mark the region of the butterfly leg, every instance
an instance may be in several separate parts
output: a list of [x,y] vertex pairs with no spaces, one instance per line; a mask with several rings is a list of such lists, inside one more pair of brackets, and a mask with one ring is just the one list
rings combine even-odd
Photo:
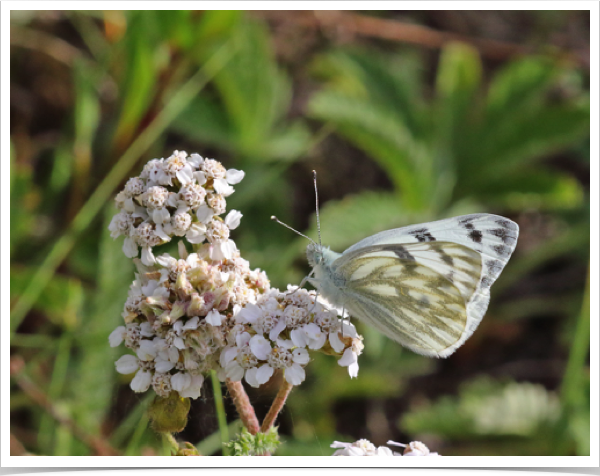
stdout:
[[294,293],[301,289],[302,287],[312,275],[314,272],[314,270],[305,277],[303,279],[299,285],[292,291],[288,291],[290,292],[286,293],[286,296]]

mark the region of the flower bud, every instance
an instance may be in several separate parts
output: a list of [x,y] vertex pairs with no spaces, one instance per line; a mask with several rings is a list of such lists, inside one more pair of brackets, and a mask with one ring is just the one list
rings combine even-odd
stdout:
[[152,428],[158,432],[179,433],[184,429],[187,423],[188,415],[190,407],[190,400],[187,398],[181,398],[177,392],[171,392],[168,397],[161,397],[157,396],[149,407],[148,411],[148,415],[150,419]]

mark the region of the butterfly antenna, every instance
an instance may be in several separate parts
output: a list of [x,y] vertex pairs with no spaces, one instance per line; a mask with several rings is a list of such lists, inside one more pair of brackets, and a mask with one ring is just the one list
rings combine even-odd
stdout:
[[315,193],[316,207],[317,229],[318,231],[319,245],[322,246],[321,237],[320,225],[319,208],[318,192],[317,187],[317,172],[313,169],[314,183]]
[[288,225],[282,222],[275,216],[271,216],[271,218],[272,220],[289,229],[299,235],[305,238],[306,238],[313,243],[316,243],[312,239],[296,230]]

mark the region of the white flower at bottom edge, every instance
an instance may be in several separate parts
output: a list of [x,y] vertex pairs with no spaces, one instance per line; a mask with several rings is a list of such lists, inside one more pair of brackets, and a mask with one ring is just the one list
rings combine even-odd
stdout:
[[391,441],[388,441],[387,444],[390,445],[403,447],[405,448],[403,456],[442,456],[435,452],[431,452],[426,445],[419,441],[414,441],[409,443],[408,445]]
[[329,447],[336,448],[340,448],[334,452],[333,456],[399,456],[399,454],[394,454],[389,448],[381,446],[376,448],[369,440],[361,439],[351,443],[335,441]]

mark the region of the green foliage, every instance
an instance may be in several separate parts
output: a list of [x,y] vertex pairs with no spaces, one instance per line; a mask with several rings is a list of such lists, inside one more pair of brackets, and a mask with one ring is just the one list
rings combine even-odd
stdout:
[[230,441],[227,445],[233,456],[255,456],[272,455],[280,444],[278,432],[276,427],[271,427],[267,433],[258,432],[256,435],[253,435],[244,427],[239,435],[234,439]]
[[[477,200],[483,206],[502,206],[507,201],[512,209],[521,210],[540,202],[546,207],[580,206],[583,200],[582,188],[565,173],[542,171],[542,178],[536,178],[540,169],[533,169],[543,156],[566,149],[587,136],[589,129],[589,107],[583,96],[557,103],[550,98],[550,89],[560,84],[560,79],[571,73],[544,58],[529,57],[509,64],[492,78],[486,93],[481,80],[481,64],[477,53],[466,45],[452,44],[443,50],[438,67],[434,97],[427,100],[414,86],[415,78],[407,79],[398,65],[405,61],[403,56],[378,55],[368,51],[334,52],[320,58],[315,67],[317,73],[327,78],[326,87],[312,98],[308,110],[313,117],[334,124],[338,132],[377,161],[392,180],[405,210],[439,212],[458,200]],[[520,190],[528,195],[520,199],[510,198],[510,193],[519,194]],[[344,87],[348,83],[354,84],[354,88]]]
[[447,439],[462,439],[479,435],[486,436],[511,436],[539,438],[555,422],[560,407],[558,397],[538,384],[509,382],[504,384],[487,379],[480,379],[463,385],[457,397],[443,397],[434,403],[428,403],[412,409],[402,418],[400,425],[403,430],[413,434],[432,434],[442,436]]
[[[11,355],[25,359],[25,371],[60,414],[72,420],[83,431],[108,440],[125,455],[172,451],[150,428],[146,411],[153,395],[131,396],[127,387],[130,378],[115,373],[114,362],[122,352],[108,347],[108,335],[117,326],[134,270],[106,229],[114,212],[110,196],[144,161],[176,148],[210,155],[247,174],[228,203],[245,215],[233,237],[252,267],[264,268],[276,287],[299,282],[307,270],[303,254],[307,242],[269,221],[273,214],[292,224],[303,220],[292,213],[299,200],[306,200],[299,177],[305,158],[327,169],[330,163],[317,146],[332,130],[345,147],[331,152],[337,156],[352,148],[388,178],[391,190],[370,189],[370,182],[340,199],[326,201],[321,211],[323,242],[338,251],[380,230],[478,211],[512,214],[523,221],[522,244],[494,288],[488,320],[495,325],[519,326],[533,318],[561,317],[556,354],[569,358],[559,397],[535,384],[481,380],[463,386],[456,397],[441,397],[410,410],[401,420],[401,430],[415,437],[433,434],[463,454],[590,454],[589,294],[568,286],[572,273],[540,291],[527,291],[564,260],[576,271],[589,263],[589,197],[583,177],[589,168],[589,101],[585,73],[550,57],[533,56],[507,61],[491,72],[473,48],[456,42],[443,48],[432,78],[425,56],[415,48],[338,48],[289,65],[281,61],[282,39],[263,22],[240,11],[141,11],[61,12],[41,20],[50,26],[43,33],[68,49],[32,51],[16,44],[11,70],[16,91],[10,162],[10,249]],[[336,430],[339,407],[362,408],[366,402],[397,401],[411,395],[413,379],[437,374],[445,366],[403,350],[380,334],[355,322],[366,342],[358,379],[351,379],[333,358],[317,354],[307,370],[307,380],[292,393],[286,407],[293,423],[278,454],[330,454],[330,441],[350,439]],[[90,455],[91,449],[16,387],[11,386],[11,431],[23,436],[28,452],[52,455]],[[245,431],[228,446],[238,454],[273,453],[278,441],[276,432],[253,437]],[[238,432],[240,422],[228,423],[221,407],[218,431],[196,445],[202,455],[217,454],[225,434]],[[16,37],[40,34],[40,12],[11,12]],[[546,236],[527,223],[526,217],[542,217],[551,229]],[[340,190],[354,172],[350,157],[346,170],[335,171]],[[24,81],[31,73],[24,65],[40,67],[38,82]],[[316,239],[315,224],[305,233]],[[68,84],[65,98],[57,84]],[[59,61],[60,71],[44,63]],[[44,79],[43,95],[36,85]]]

